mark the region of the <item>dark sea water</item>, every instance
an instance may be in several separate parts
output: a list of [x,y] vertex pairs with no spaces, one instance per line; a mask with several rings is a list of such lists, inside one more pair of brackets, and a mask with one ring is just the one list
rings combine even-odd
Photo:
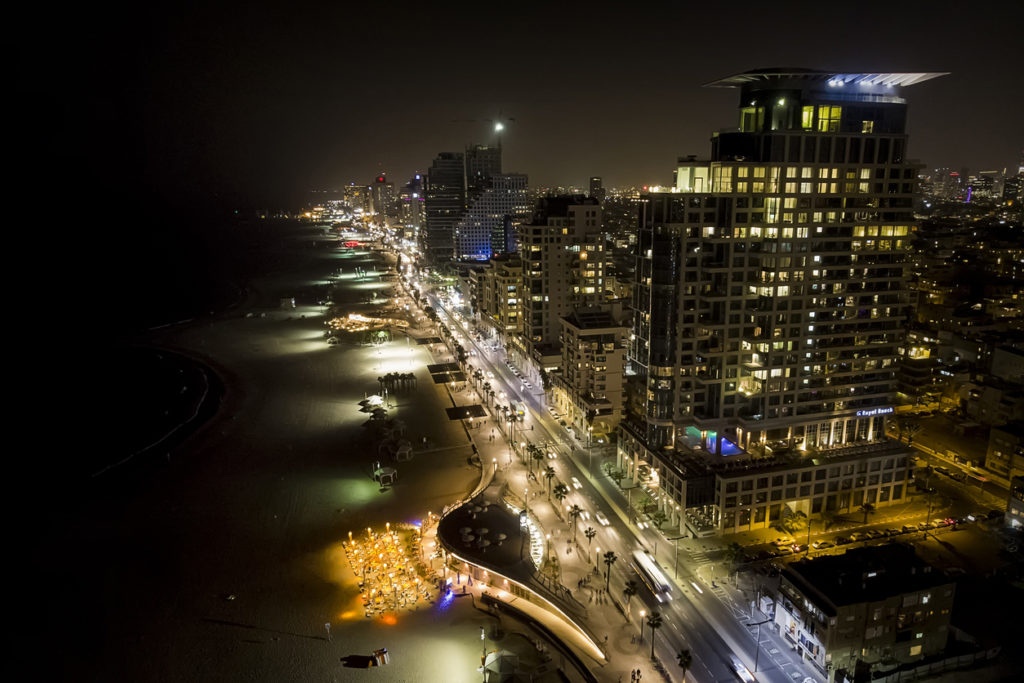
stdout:
[[[296,237],[323,230],[290,220],[268,220],[230,214],[195,218],[195,222],[177,226],[164,224],[154,233],[126,238],[128,259],[110,269],[115,280],[109,288],[118,293],[100,313],[109,336],[99,337],[90,357],[92,389],[85,392],[101,398],[92,405],[89,421],[97,447],[83,450],[69,464],[71,478],[92,478],[111,475],[126,461],[160,459],[215,411],[222,389],[216,373],[191,359],[144,343],[150,329],[182,324],[226,311],[242,300],[252,279],[287,266],[296,255]],[[190,419],[192,424],[166,437],[177,426]]]

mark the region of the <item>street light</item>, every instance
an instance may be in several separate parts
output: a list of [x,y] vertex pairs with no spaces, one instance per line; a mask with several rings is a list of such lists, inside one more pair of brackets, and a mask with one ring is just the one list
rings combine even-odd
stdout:
[[755,652],[755,666],[754,673],[758,672],[758,665],[760,648],[760,626],[771,621],[771,619],[767,619],[751,624],[749,623],[745,626],[757,626],[758,629],[757,634],[757,642]]

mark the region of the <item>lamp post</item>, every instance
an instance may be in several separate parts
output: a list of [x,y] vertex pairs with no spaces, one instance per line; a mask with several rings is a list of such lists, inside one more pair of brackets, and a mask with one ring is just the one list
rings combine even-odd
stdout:
[[760,645],[760,626],[765,623],[768,623],[772,619],[767,619],[760,621],[753,624],[745,624],[748,626],[757,626],[757,641],[755,653],[755,668],[754,670],[755,674],[758,670],[759,654],[761,648]]
[[679,540],[686,538],[686,535],[682,535],[676,537],[668,538],[669,541],[673,541],[675,546],[674,569],[674,578],[678,579],[678,560]]

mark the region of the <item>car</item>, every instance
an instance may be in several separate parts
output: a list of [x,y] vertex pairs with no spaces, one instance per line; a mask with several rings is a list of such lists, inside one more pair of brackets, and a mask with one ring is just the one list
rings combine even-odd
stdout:
[[987,512],[986,517],[991,520],[997,519],[1001,518],[1005,516],[1005,512],[997,509],[992,509]]
[[608,526],[610,523],[608,519],[604,514],[604,513],[599,510],[595,510],[594,515],[595,519],[603,526]]
[[338,344],[340,340],[336,337],[332,336],[327,338],[326,343],[329,345],[334,345]]
[[488,371],[487,373],[487,377],[490,379],[494,379],[494,374],[492,371]]
[[794,539],[787,537],[780,537],[771,542],[772,544],[778,547],[788,546],[794,543]]
[[844,545],[853,542],[851,537],[841,536],[837,537],[835,541],[836,545]]
[[582,484],[580,482],[577,477],[571,477],[571,482],[574,489],[580,489],[582,488]]
[[903,533],[911,533],[918,530],[917,527],[910,525],[903,525],[901,531]]
[[926,522],[919,523],[918,528],[921,530],[927,530],[934,529],[935,525],[931,522]]
[[756,683],[756,680],[753,675],[745,665],[734,655],[730,655],[730,663],[735,674],[745,683]]
[[871,529],[863,533],[868,539],[875,539],[879,538],[883,536],[882,532],[876,529]]
[[851,534],[850,534],[849,538],[850,542],[858,542],[867,539],[866,533],[856,532]]
[[898,535],[902,533],[900,529],[893,528],[889,528],[884,531],[885,535],[890,537]]
[[815,549],[825,549],[834,547],[834,544],[826,540],[820,540],[812,543],[812,547]]
[[793,549],[790,547],[785,546],[777,548],[774,552],[775,556],[784,556],[789,555],[793,553]]

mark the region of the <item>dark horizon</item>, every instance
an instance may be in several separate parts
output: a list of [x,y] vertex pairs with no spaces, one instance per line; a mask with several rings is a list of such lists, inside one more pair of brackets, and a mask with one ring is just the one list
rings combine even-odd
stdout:
[[505,170],[529,174],[531,187],[585,184],[590,175],[603,176],[606,187],[668,183],[678,155],[707,155],[712,132],[736,124],[736,91],[706,88],[702,84],[739,72],[773,66],[857,71],[949,71],[950,75],[908,88],[910,155],[926,165],[994,171],[1017,164],[1024,139],[1019,123],[1024,94],[1008,77],[1024,57],[1017,30],[1024,21],[1024,8],[1015,3],[985,14],[965,12],[959,3],[862,3],[853,11],[795,8],[784,14],[733,3],[727,16],[713,8],[661,4],[628,14],[592,4],[504,13],[502,8],[475,8],[472,15],[445,8],[398,5],[303,9],[260,6],[141,10],[135,15],[69,17],[52,38],[57,50],[32,55],[32,65],[45,77],[29,85],[44,122],[56,133],[45,140],[47,158],[66,161],[79,172],[89,196],[129,194],[147,203],[200,210],[210,206],[296,208],[309,191],[366,183],[382,171],[397,185],[426,168],[437,153],[495,141],[489,119],[512,118],[503,137]]

